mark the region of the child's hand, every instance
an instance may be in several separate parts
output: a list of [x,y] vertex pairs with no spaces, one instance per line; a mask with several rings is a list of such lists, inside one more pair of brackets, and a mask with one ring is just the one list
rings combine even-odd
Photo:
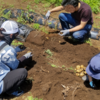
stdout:
[[92,88],[95,88],[96,87],[94,83],[93,82],[92,80],[90,83],[89,83]]

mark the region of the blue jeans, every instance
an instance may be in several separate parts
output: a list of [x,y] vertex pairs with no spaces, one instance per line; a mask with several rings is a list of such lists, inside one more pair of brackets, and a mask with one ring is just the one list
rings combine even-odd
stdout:
[[[72,28],[69,26],[69,24],[73,26],[74,27],[80,24],[70,15],[72,14],[65,13],[61,13],[59,16],[59,17],[62,27],[63,31],[64,30]],[[92,27],[92,25],[90,24],[86,24],[86,26],[82,29],[78,31],[74,32],[73,31],[72,37],[75,39],[79,40],[83,40],[85,35],[88,35]]]

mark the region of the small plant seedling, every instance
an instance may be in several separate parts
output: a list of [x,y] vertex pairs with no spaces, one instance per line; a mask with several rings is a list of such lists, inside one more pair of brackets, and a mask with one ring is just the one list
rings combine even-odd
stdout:
[[52,56],[54,54],[48,49],[44,51],[49,55]]
[[51,64],[52,67],[57,68],[57,66],[53,64]]
[[62,65],[62,68],[65,68],[65,65]]
[[90,38],[89,38],[83,42],[90,44],[91,47],[92,45],[92,44],[90,40]]

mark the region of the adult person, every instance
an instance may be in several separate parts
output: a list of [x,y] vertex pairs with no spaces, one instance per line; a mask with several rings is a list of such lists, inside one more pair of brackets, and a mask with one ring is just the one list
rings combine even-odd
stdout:
[[91,58],[91,60],[90,60],[88,65],[86,69],[87,75],[82,77],[83,80],[85,81],[89,81],[89,85],[93,88],[97,87],[96,86],[94,83],[94,78],[96,81],[100,80],[100,60],[99,62],[100,57],[100,53]]
[[19,89],[20,84],[26,79],[27,75],[27,70],[24,68],[18,68],[18,67],[21,62],[22,64],[24,60],[30,58],[32,55],[31,51],[30,53],[27,53],[20,58],[18,60],[16,57],[17,54],[15,49],[9,45],[11,44],[11,43],[16,37],[19,33],[19,29],[17,23],[15,21],[7,20],[9,21],[5,21],[1,26],[0,31],[0,94],[6,93],[10,95],[18,96],[22,94],[23,92],[23,91]]
[[[62,5],[54,8],[50,10],[46,13],[46,18],[50,18],[49,17],[51,13],[60,11],[64,10],[68,13],[62,13],[59,15],[59,19],[61,23],[62,27],[62,30],[60,32],[64,33],[59,35],[64,36],[71,36],[75,39],[80,40],[78,41],[83,41],[85,36],[85,35],[89,35],[89,33],[92,27],[93,21],[91,8],[85,3],[81,1],[77,0],[63,0],[62,3]],[[69,24],[73,26],[74,27],[70,28]]]

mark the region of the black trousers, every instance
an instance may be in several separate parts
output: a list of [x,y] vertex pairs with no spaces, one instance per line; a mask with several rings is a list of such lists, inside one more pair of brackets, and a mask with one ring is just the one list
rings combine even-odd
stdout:
[[6,93],[11,93],[20,86],[21,83],[26,79],[27,75],[27,70],[24,68],[18,68],[20,69],[16,69],[11,71],[4,77],[3,82],[4,80],[3,92],[2,93],[8,92]]

